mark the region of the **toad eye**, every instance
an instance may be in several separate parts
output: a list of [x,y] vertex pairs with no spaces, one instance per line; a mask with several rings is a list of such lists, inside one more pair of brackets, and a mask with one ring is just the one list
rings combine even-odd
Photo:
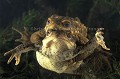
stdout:
[[52,22],[49,20],[48,19],[46,24],[50,24]]
[[71,25],[72,24],[68,21],[66,21],[61,24],[65,27],[70,27]]

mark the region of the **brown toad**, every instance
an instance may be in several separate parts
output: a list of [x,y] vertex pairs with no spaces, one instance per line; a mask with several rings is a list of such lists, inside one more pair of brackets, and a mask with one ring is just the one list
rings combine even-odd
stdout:
[[[87,37],[87,27],[82,24],[78,18],[65,17],[56,15],[52,15],[52,16],[48,18],[45,28],[36,32],[31,35],[29,34],[27,29],[25,28],[24,27],[25,31],[23,32],[21,32],[14,28],[13,29],[20,33],[22,37],[21,38],[16,40],[22,42],[22,44],[13,49],[9,51],[4,54],[5,55],[11,54],[11,56],[8,61],[9,64],[15,56],[16,62],[15,66],[16,65],[18,65],[20,61],[20,57],[22,53],[27,52],[32,50],[36,51],[36,57],[38,62],[43,68],[59,73],[68,73],[73,74],[75,70],[76,70],[80,67],[83,62],[83,60],[87,58],[88,56],[92,54],[94,50],[100,46],[104,49],[109,50],[111,50],[110,49],[106,47],[104,40],[103,41],[104,37],[103,38],[102,33],[99,29],[96,33],[92,40],[89,40]],[[83,47],[82,49],[78,48],[82,46]]]

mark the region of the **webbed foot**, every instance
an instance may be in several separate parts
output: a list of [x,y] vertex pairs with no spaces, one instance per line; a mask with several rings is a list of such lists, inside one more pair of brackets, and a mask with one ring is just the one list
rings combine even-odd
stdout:
[[14,57],[16,61],[15,65],[18,65],[20,61],[21,53],[16,53],[16,51],[17,50],[13,49],[9,51],[4,54],[4,56],[9,55],[7,54],[11,54],[10,58],[8,59],[7,64],[9,64],[13,59]]
[[18,42],[27,43],[25,42],[30,42],[30,35],[27,28],[25,27],[24,26],[24,31],[22,32],[13,27],[12,28],[12,29],[19,33],[21,36],[21,38],[19,39],[14,40],[17,42]]
[[96,39],[97,39],[97,43],[104,49],[106,50],[110,50],[110,48],[109,48],[105,45],[104,38],[102,35],[104,34],[102,31],[98,30],[95,35]]
[[25,44],[21,44],[16,47],[13,49],[5,53],[4,56],[11,54],[9,55],[11,55],[9,59],[8,60],[7,64],[9,64],[13,59],[14,57],[16,61],[15,65],[18,65],[20,61],[21,54],[29,51],[34,50],[34,45],[30,43],[23,43]]

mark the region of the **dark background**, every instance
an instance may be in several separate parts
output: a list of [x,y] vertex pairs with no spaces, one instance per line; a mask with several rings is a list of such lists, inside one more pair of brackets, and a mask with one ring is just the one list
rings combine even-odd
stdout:
[[39,30],[34,28],[44,27],[45,24],[48,17],[49,17],[53,14],[57,14],[62,16],[79,17],[82,23],[84,23],[87,27],[94,28],[102,27],[105,28],[105,33],[106,43],[111,49],[111,53],[113,54],[111,63],[113,70],[112,72],[107,73],[107,75],[104,75],[102,79],[119,79],[120,73],[120,0],[0,0],[0,79],[49,79],[69,79],[67,78],[76,79],[80,79],[80,76],[69,75],[65,74],[58,74],[44,69],[40,66],[38,64],[35,57],[35,53],[32,52],[22,55],[21,61],[19,65],[17,66],[14,65],[15,61],[13,59],[13,62],[8,65],[6,63],[9,56],[4,58],[3,53],[13,48],[18,45],[20,44],[15,42],[14,40],[20,36],[19,34],[11,30],[11,27],[16,27],[22,30],[24,26],[30,28],[30,31],[33,32]]

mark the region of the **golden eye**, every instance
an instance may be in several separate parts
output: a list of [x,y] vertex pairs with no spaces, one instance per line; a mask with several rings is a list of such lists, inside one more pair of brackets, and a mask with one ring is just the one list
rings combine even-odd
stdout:
[[68,21],[63,21],[62,24],[64,27],[70,27],[71,25],[72,24]]
[[50,19],[49,21],[48,19],[46,25],[47,23],[47,25],[51,23]]

